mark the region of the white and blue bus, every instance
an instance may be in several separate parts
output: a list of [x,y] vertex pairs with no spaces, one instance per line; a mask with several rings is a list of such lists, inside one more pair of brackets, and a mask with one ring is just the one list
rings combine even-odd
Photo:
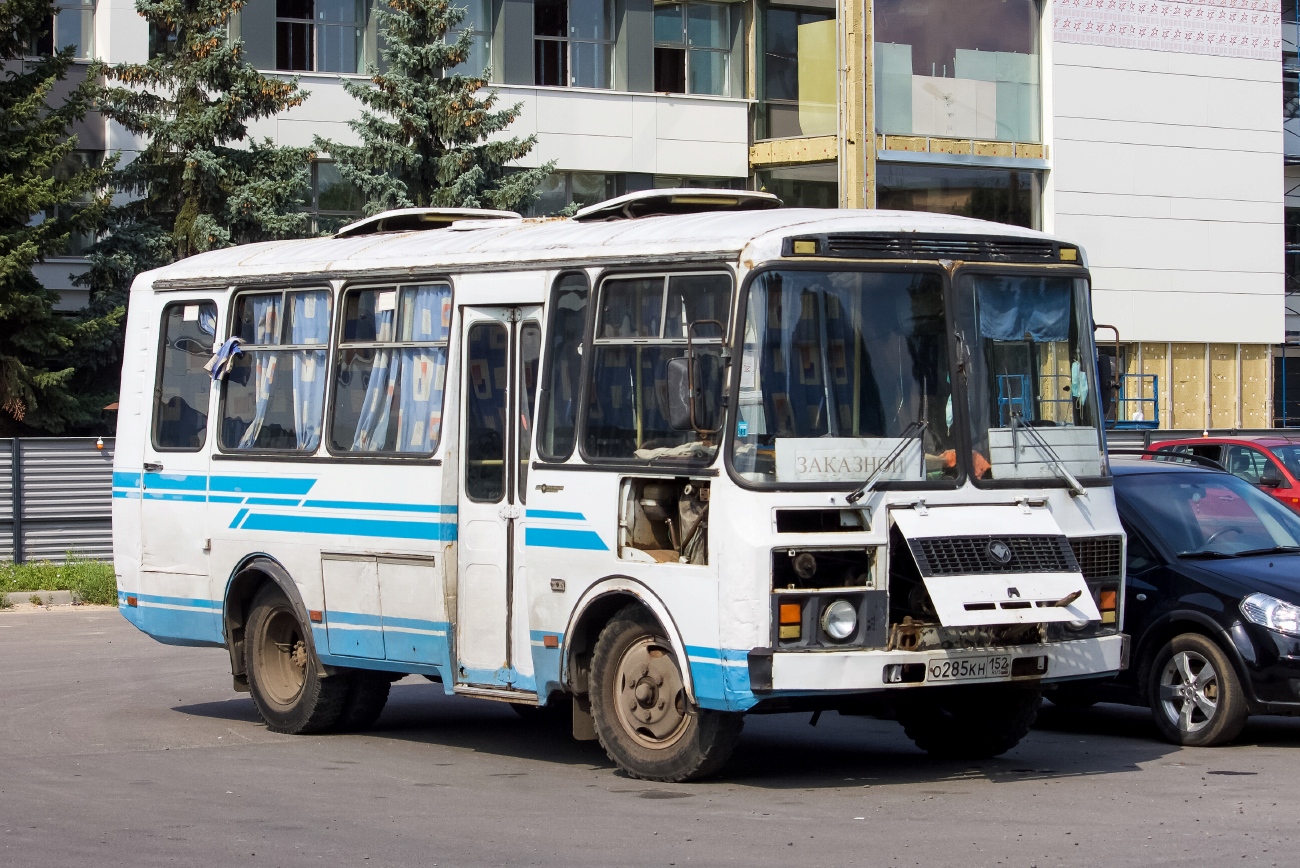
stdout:
[[1080,248],[1032,230],[916,212],[789,210],[762,193],[685,190],[631,194],[557,221],[487,211],[405,210],[363,220],[330,237],[210,251],[138,277],[131,291],[114,476],[114,539],[120,610],[137,627],[165,644],[227,647],[236,690],[249,692],[268,728],[288,733],[358,730],[379,717],[393,680],[420,673],[457,695],[572,711],[575,738],[596,738],[629,775],[676,782],[718,770],[736,743],[745,714],[821,710],[897,716],[914,742],[934,754],[974,757],[1005,752],[1027,732],[1046,684],[1119,671],[1127,651],[1121,632],[1125,542],[1112,497],[1099,408],[1089,278]]

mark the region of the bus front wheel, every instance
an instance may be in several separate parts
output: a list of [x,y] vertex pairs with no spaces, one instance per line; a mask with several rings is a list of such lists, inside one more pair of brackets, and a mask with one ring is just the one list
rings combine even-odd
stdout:
[[244,646],[245,664],[251,694],[258,712],[269,729],[276,732],[295,734],[317,733],[330,729],[338,722],[349,699],[350,679],[345,675],[321,678],[310,637],[302,626],[292,605],[280,589],[269,582],[255,595],[247,623]]
[[720,769],[736,747],[743,722],[741,714],[699,709],[688,701],[679,661],[658,624],[639,607],[629,606],[620,611],[600,634],[593,655],[590,687],[591,705],[597,736],[610,758],[629,775],[646,780],[679,782],[703,777]]

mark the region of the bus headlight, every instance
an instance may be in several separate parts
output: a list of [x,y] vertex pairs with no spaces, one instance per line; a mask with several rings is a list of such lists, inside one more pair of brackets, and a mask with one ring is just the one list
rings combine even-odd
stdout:
[[845,600],[837,600],[826,607],[822,614],[820,624],[823,631],[827,636],[836,641],[843,641],[854,635],[857,629],[857,613],[854,606]]

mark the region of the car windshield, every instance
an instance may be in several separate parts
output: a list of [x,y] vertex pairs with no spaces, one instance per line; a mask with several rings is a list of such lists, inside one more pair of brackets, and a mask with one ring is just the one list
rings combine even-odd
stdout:
[[1300,547],[1300,517],[1240,478],[1224,473],[1189,471],[1122,475],[1115,480],[1121,508],[1149,523],[1156,536],[1164,541],[1180,556],[1237,556],[1257,552],[1272,552]]
[[1063,467],[1075,476],[1099,476],[1103,470],[1092,333],[1086,280],[1069,277],[971,272],[957,280],[958,332],[967,364],[974,472],[977,479],[1026,479],[1059,476]]
[[843,484],[864,482],[878,468],[882,482],[952,480],[959,474],[955,445],[942,273],[935,271],[836,271],[787,269],[764,272],[752,283],[744,325],[733,459],[735,471],[754,482]]

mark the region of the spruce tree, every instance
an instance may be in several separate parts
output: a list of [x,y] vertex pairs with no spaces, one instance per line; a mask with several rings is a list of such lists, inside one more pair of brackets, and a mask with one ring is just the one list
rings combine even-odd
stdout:
[[1,427],[18,431],[12,422],[49,433],[60,433],[98,419],[97,397],[78,392],[73,385],[74,372],[66,356],[80,336],[112,325],[88,316],[76,321],[55,311],[58,294],[42,286],[31,269],[40,260],[63,251],[71,234],[93,231],[107,206],[107,168],[79,165],[71,158],[78,145],[70,127],[85,116],[97,88],[89,78],[72,87],[67,96],[51,104],[55,86],[66,78],[73,64],[71,47],[46,57],[24,59],[37,38],[47,33],[55,10],[50,0],[1,0],[0,18],[6,25],[0,33],[0,115],[5,121],[0,127],[0,414],[8,418]]
[[454,41],[447,41],[448,32],[463,20],[465,9],[454,6],[455,0],[390,0],[376,9],[384,41],[381,53],[386,65],[382,73],[372,65],[369,71],[374,86],[345,82],[345,89],[367,108],[360,119],[348,122],[363,144],[352,147],[316,138],[316,149],[330,152],[342,177],[360,191],[369,214],[400,207],[488,207],[510,210],[532,203],[540,183],[553,167],[549,164],[536,169],[507,171],[507,166],[527,155],[537,138],[488,139],[507,128],[519,115],[520,105],[498,110],[496,91],[484,91],[488,84],[485,70],[471,75],[456,71],[469,57],[472,33],[463,30]]
[[136,0],[136,10],[157,32],[172,35],[171,48],[141,64],[99,65],[93,71],[107,80],[97,108],[139,140],[142,150],[115,173],[114,184],[125,200],[107,215],[105,237],[90,251],[91,267],[82,281],[91,289],[91,308],[103,323],[116,317],[117,328],[85,328],[77,343],[77,374],[86,390],[116,392],[127,294],[131,281],[139,273],[203,251],[248,242],[303,236],[310,224],[301,207],[309,190],[310,149],[285,147],[251,137],[248,124],[300,105],[307,98],[295,79],[283,80],[262,75],[244,56],[242,42],[229,37],[228,23],[246,0]]
[[[302,235],[308,223],[299,206],[309,187],[310,150],[276,146],[269,140],[250,139],[248,123],[278,114],[301,104],[307,96],[295,79],[286,81],[261,75],[244,57],[242,42],[229,38],[229,19],[245,5],[245,0],[136,0],[136,10],[159,33],[174,34],[174,48],[139,64],[102,65],[95,70],[120,86],[106,86],[100,101],[101,112],[144,143],[140,153],[116,175],[118,190],[134,198],[113,216],[115,237],[131,223],[131,230],[103,253],[134,257],[179,259],[202,251],[245,242]],[[168,252],[157,243],[160,234],[171,240]]]

